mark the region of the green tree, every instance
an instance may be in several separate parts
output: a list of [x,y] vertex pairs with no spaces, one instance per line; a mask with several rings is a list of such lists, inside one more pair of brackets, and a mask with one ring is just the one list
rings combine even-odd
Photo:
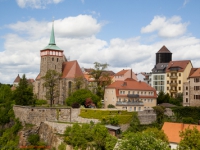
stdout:
[[113,150],[113,149],[115,146],[117,142],[117,138],[116,137],[109,134],[108,135],[105,140],[106,141],[105,148],[107,150]]
[[50,100],[50,106],[52,107],[53,104],[55,99],[58,97],[59,97],[59,87],[60,79],[61,75],[57,72],[54,70],[48,70],[45,76],[44,76],[41,78],[45,80],[44,81],[43,86],[46,87],[46,98]]
[[13,99],[14,99],[16,104],[19,105],[31,105],[31,104],[33,105],[34,104],[33,91],[32,86],[28,84],[28,82],[25,76],[25,73],[20,80],[19,84],[16,88],[16,89],[13,93]]
[[156,137],[154,134],[150,134],[146,132],[139,132],[135,133],[131,132],[128,132],[122,139],[121,141],[118,141],[118,148],[114,149],[117,150],[154,150],[152,149],[159,150],[170,150],[168,143],[165,142],[157,138]]
[[128,131],[135,132],[140,131],[140,122],[138,117],[137,114],[134,113],[132,117],[132,119],[130,123],[130,128],[129,126]]
[[156,139],[159,139],[163,141],[168,143],[168,138],[164,132],[163,130],[160,130],[156,128],[148,128],[142,132],[146,133],[150,135],[153,134]]
[[188,129],[190,128],[183,130],[185,131],[180,132],[181,141],[180,141],[179,145],[179,149],[182,150],[199,150],[200,148],[200,131],[198,130],[196,130],[198,129],[194,127],[193,129]]
[[95,104],[97,107],[97,103],[101,100],[100,99],[97,95],[93,94],[90,90],[85,89],[82,89],[75,91],[71,96],[66,99],[66,103],[69,107],[70,106],[74,103],[76,102],[80,104],[80,105],[84,105],[87,98],[91,98],[92,100]]
[[11,89],[9,85],[4,85],[6,84],[0,86],[0,103],[4,103],[10,101],[11,101],[12,97],[12,93]]
[[157,106],[153,107],[153,108],[157,115],[157,123],[159,123],[159,124],[163,122],[164,116],[165,108],[161,106]]
[[94,68],[90,73],[90,75],[93,79],[94,77],[94,79],[97,84],[96,90],[96,94],[101,98],[103,99],[104,94],[104,90],[105,86],[110,84],[111,83],[111,79],[109,75],[105,70],[109,65],[107,63],[103,64],[99,63],[100,62],[95,62],[94,64]]
[[32,134],[28,136],[28,141],[30,144],[35,146],[39,144],[38,143],[40,140],[40,138],[38,134]]

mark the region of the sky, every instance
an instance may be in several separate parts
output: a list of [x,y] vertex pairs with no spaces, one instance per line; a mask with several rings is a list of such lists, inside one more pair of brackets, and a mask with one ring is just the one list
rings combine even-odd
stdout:
[[49,42],[53,19],[54,21],[54,26],[56,45],[64,50],[65,56],[70,60],[77,60],[80,66],[86,68],[94,68],[94,62],[105,63],[109,64],[108,70],[112,70],[116,73],[123,69],[132,69],[135,73],[144,72],[150,72],[155,64],[155,53],[164,45],[171,51],[173,60],[191,60],[193,67],[200,67],[200,0],[0,0],[0,83],[12,83],[19,73],[20,77],[25,73],[27,78],[36,78],[40,69],[40,50],[47,46]]

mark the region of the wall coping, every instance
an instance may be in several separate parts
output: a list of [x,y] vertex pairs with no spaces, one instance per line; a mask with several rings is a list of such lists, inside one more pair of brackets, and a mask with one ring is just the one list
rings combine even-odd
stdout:
[[36,106],[37,107],[31,106],[25,106],[19,105],[15,105],[12,107],[25,108],[38,109],[73,109],[75,108],[67,107],[50,107],[38,106],[40,107]]

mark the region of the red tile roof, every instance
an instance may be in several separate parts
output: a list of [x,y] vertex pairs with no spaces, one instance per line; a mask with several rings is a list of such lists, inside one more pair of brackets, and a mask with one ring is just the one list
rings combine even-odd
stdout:
[[180,67],[178,68],[181,68],[177,71],[179,72],[183,72],[189,63],[191,63],[191,61],[189,60],[182,60],[178,61],[170,61],[166,70],[166,72],[170,72],[170,68]]
[[14,81],[15,82],[19,83],[21,78],[20,79],[19,73],[18,75]]
[[165,122],[162,128],[162,129],[167,136],[169,141],[170,142],[175,143],[179,143],[181,139],[179,135],[181,130],[182,131],[183,131],[188,128],[191,129],[193,129],[195,126],[200,132],[200,125],[187,124],[179,123]]
[[165,45],[156,53],[171,53],[166,47]]
[[111,84],[110,85],[106,87],[106,89],[111,88],[113,88],[121,90],[134,90],[149,91],[154,91],[154,97],[157,97],[156,92],[156,90],[152,87],[146,83],[144,82],[139,81],[139,82],[134,80],[130,81],[128,80],[124,80],[126,81],[116,81]]
[[120,76],[125,74],[128,70],[123,70],[125,69],[122,70],[114,75],[115,76]]
[[62,78],[71,78],[82,77],[80,76],[84,77],[83,73],[77,61],[75,60],[76,61],[72,61],[64,62],[63,65],[63,69]]
[[190,73],[189,77],[200,77],[200,68],[192,68]]

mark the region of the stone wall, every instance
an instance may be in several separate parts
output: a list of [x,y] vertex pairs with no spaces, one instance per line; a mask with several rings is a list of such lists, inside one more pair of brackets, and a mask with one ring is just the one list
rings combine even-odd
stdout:
[[140,111],[138,113],[138,119],[140,120],[140,124],[150,124],[156,121],[157,117],[156,114],[153,109],[146,109],[148,110]]
[[90,123],[90,121],[94,121],[92,122],[96,123],[100,121],[97,119],[91,119],[83,118],[79,117],[80,111],[80,109],[76,109],[60,107],[56,108],[40,107],[22,106],[15,105],[13,108],[15,115],[16,118],[20,118],[19,119],[23,124],[27,123],[34,124],[38,126],[39,126],[41,122],[49,121],[53,122],[71,122],[86,123]]

